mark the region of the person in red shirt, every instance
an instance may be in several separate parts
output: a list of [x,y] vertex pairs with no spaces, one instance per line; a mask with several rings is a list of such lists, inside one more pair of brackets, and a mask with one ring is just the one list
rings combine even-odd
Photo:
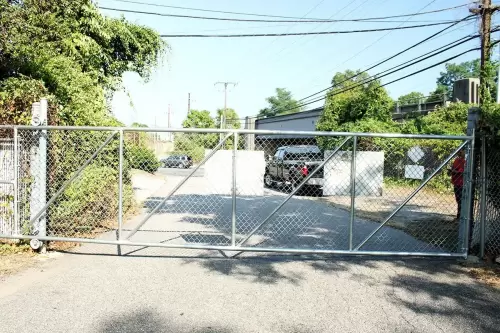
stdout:
[[464,151],[460,151],[457,155],[456,159],[453,162],[452,167],[450,171],[451,178],[451,182],[454,188],[454,192],[457,205],[457,220],[460,220],[461,210],[462,196],[464,181],[464,177],[463,179],[466,164]]

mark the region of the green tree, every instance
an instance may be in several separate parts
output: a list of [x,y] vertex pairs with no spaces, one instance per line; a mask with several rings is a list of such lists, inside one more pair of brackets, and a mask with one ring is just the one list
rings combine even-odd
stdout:
[[415,104],[419,103],[419,101],[423,100],[424,94],[419,92],[410,92],[410,93],[403,95],[398,98],[398,101],[400,105],[406,105]]
[[216,113],[217,113],[216,124],[217,128],[220,128],[220,121],[222,115],[225,119],[225,128],[228,129],[238,129],[241,127],[241,123],[238,115],[234,109],[228,108],[227,108],[224,113],[224,109],[218,109]]
[[[377,80],[367,83],[362,79],[370,76],[366,73],[361,73],[349,70],[343,73],[337,73],[332,80],[333,87],[328,93],[325,103],[324,112],[318,124],[318,129],[327,131],[335,130],[344,123],[355,122],[365,118],[370,118],[382,121],[387,121],[391,119],[393,103],[386,90],[380,86],[380,82]],[[348,79],[357,73],[359,77]]]
[[[0,122],[6,124],[29,124],[31,116],[31,104],[43,97],[49,97],[48,121],[52,125],[123,126],[110,113],[109,102],[114,92],[121,87],[123,72],[135,72],[146,80],[161,58],[166,45],[158,33],[151,29],[128,22],[124,18],[116,19],[102,16],[93,0],[0,0]],[[110,184],[117,184],[118,153],[119,141],[116,135],[84,171],[81,178],[62,194],[63,198],[49,208],[47,216],[49,233],[57,229],[58,235],[73,235],[83,230],[87,233],[97,226],[96,219],[102,223],[106,219],[114,220],[117,210],[108,204],[117,201],[117,191]],[[47,174],[48,197],[52,196],[72,175],[78,168],[82,160],[86,160],[106,139],[109,133],[96,131],[56,131],[47,132],[48,153]],[[123,181],[125,195],[123,199],[125,210],[132,201],[130,178],[131,158],[135,157],[136,168],[146,167],[153,173],[158,163],[151,149],[145,148],[130,154],[137,147],[126,140]],[[67,224],[70,219],[79,225],[78,232]],[[102,206],[110,206],[110,210],[101,210]],[[106,211],[105,217],[99,214]]]
[[[318,131],[350,131],[360,122],[369,120],[368,125],[383,124],[392,123],[392,118],[393,102],[384,88],[380,86],[380,82],[378,80],[367,82],[366,81],[370,74],[364,72],[348,70],[343,73],[338,73],[333,77],[332,82],[333,87],[328,93],[325,103],[323,113],[317,124]],[[318,139],[318,144],[324,148],[333,147],[339,140],[322,137]],[[381,127],[387,128],[389,126],[385,125]]]
[[214,120],[211,116],[210,111],[204,110],[190,110],[189,114],[188,114],[186,119],[183,121],[182,126],[185,128],[216,128],[216,124]]
[[[211,149],[217,145],[219,135],[215,133],[178,133],[175,137],[174,144],[175,152],[178,154],[186,154],[192,157],[197,162],[203,158],[205,153],[205,149]],[[185,128],[194,128],[205,129],[216,128],[216,123],[208,110],[191,110],[181,125]]]
[[[120,88],[123,73],[129,71],[136,72],[146,80],[156,65],[166,45],[159,35],[151,29],[131,23],[122,18],[116,19],[102,16],[92,0],[63,0],[59,1],[37,0],[11,1],[0,0],[0,85],[8,80],[8,84],[1,85],[3,89],[18,89],[11,93],[5,90],[0,105],[1,111],[6,112],[5,105],[10,106],[13,101],[5,99],[11,96],[32,96],[25,89],[37,87],[45,93],[56,106],[57,112],[51,113],[49,121],[54,124],[81,125],[106,125],[111,123],[108,102],[114,91]],[[13,114],[8,121],[12,123],[23,121],[28,118]],[[22,113],[31,113],[30,109],[23,107]]]
[[281,114],[295,113],[302,111],[303,107],[301,107],[300,103],[293,98],[291,92],[283,88],[276,88],[276,96],[271,96],[265,99],[269,104],[269,106],[259,111],[259,117],[268,117],[275,116]]

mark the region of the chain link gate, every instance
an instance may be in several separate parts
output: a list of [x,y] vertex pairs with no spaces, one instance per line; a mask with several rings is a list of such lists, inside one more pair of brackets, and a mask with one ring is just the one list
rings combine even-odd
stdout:
[[[107,244],[120,246],[178,248],[226,251],[232,255],[247,252],[321,253],[388,255],[466,256],[471,223],[471,176],[473,136],[440,136],[389,134],[196,129],[109,128],[105,127],[3,126],[4,131],[12,131],[18,157],[20,141],[27,151],[33,151],[43,139],[47,147],[45,163],[36,163],[33,157],[17,159],[12,171],[16,178],[0,180],[16,188],[12,208],[12,217],[21,228],[11,232],[2,231],[1,239],[36,239],[41,241]],[[455,194],[448,172],[457,154],[464,152],[463,185]],[[169,169],[168,159],[159,160],[159,154],[167,150],[174,156],[188,156],[192,163],[176,165],[187,169]],[[33,190],[42,183],[46,186],[46,196],[33,197]]]

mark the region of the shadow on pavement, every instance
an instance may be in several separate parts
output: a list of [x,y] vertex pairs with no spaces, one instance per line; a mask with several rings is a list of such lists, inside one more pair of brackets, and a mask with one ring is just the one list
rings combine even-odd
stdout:
[[324,274],[343,274],[345,278],[358,282],[361,287],[379,287],[384,284],[386,290],[392,290],[384,296],[399,308],[406,308],[416,315],[422,314],[443,317],[459,322],[472,323],[476,326],[473,332],[496,333],[500,332],[500,290],[479,283],[468,277],[465,268],[458,264],[456,260],[448,260],[428,258],[415,258],[405,259],[390,257],[375,258],[363,257],[340,257],[325,260],[325,257],[308,258],[297,256],[275,256],[258,258],[244,258],[237,260],[218,259],[205,260],[192,258],[184,260],[184,264],[193,264],[198,265],[209,271],[254,283],[273,284],[284,282],[296,285],[311,283],[308,278],[302,271],[285,270],[278,264],[300,262]]
[[[257,232],[248,244],[257,244],[261,247],[349,250],[349,229],[350,217],[349,212],[318,200],[293,197]],[[217,232],[227,235],[231,235],[232,196],[210,194],[206,195],[196,194],[181,194],[174,196],[159,208],[155,214],[156,222],[148,221],[142,229],[156,229],[159,233],[167,230],[174,231],[184,227],[183,231]],[[402,230],[385,225],[375,236],[363,246],[362,250],[404,252],[456,252],[449,248],[450,243],[458,244],[456,230],[449,231],[447,235],[440,234],[431,235],[426,238],[417,238]],[[267,218],[280,203],[284,200],[284,196],[274,195],[265,196],[238,196],[236,202],[236,233],[240,240]],[[353,228],[353,245],[359,244],[380,224],[372,221],[356,219]],[[148,213],[161,203],[164,197],[151,197],[143,204]],[[196,241],[196,236],[182,236],[186,239],[191,239],[192,243],[201,244],[203,240]]]
[[[156,333],[163,332],[174,333],[179,332],[202,333],[230,333],[234,331],[220,327],[202,327],[198,328],[175,323],[182,320],[172,320],[172,318],[168,318],[153,310],[147,309],[143,309],[132,313],[122,314],[109,319],[99,325],[100,326],[98,331],[102,333],[135,333],[139,332],[148,333]],[[182,317],[183,313],[178,316]]]

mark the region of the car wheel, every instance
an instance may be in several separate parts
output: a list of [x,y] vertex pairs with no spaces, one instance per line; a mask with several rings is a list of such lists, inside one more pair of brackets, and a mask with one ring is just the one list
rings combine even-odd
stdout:
[[299,183],[297,180],[292,178],[290,181],[290,185],[288,187],[288,192],[292,192],[298,187]]
[[264,177],[264,185],[269,188],[273,187],[273,182],[272,178],[270,174],[265,174]]

